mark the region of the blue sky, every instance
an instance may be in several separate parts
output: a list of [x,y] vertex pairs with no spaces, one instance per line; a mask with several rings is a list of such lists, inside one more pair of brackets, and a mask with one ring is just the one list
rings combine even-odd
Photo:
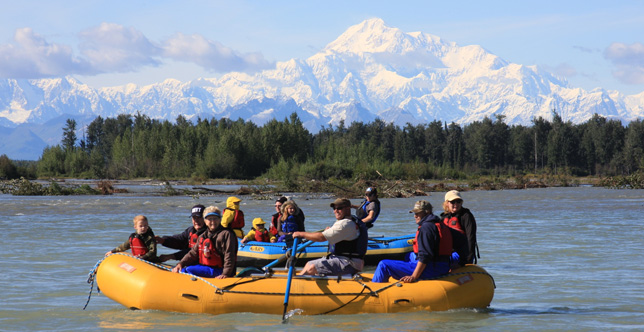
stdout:
[[317,1],[168,1],[158,0],[66,1],[22,0],[3,3],[0,17],[0,78],[40,78],[70,75],[94,87],[123,85],[129,83],[145,85],[171,78],[186,81],[201,77],[217,77],[229,71],[254,72],[292,58],[307,58],[335,39],[349,27],[370,18],[379,17],[389,26],[408,32],[420,31],[438,36],[461,46],[476,44],[510,62],[528,65],[538,65],[567,79],[572,86],[590,90],[597,87],[633,94],[644,91],[644,1],[620,1],[466,1]]

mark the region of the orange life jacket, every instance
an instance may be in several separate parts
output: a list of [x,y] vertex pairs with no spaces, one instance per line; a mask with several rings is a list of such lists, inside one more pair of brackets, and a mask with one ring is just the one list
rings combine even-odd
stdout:
[[271,234],[265,229],[264,229],[260,231],[256,229],[255,230],[255,241],[264,242],[270,242],[270,236]]
[[138,257],[141,256],[145,255],[148,251],[148,249],[145,244],[141,236],[142,235],[140,235],[136,233],[132,233],[129,238],[130,246],[133,255]]
[[204,236],[200,236],[198,240],[199,246],[199,264],[208,266],[213,267],[223,267],[223,262],[222,258],[215,248],[214,241]]

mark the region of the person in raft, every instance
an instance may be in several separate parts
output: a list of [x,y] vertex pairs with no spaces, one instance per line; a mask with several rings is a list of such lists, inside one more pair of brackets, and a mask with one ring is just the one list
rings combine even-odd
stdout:
[[104,255],[107,256],[113,253],[122,252],[131,249],[133,256],[152,262],[158,262],[156,241],[155,236],[151,228],[149,227],[148,220],[144,215],[138,215],[134,217],[133,221],[135,232],[130,235],[127,241],[126,241],[118,247],[113,249]]
[[268,242],[272,242],[272,243],[276,242],[276,237],[269,232],[265,227],[265,223],[262,218],[255,218],[253,221],[253,226],[246,236],[242,239],[241,243],[245,243],[249,241]]
[[241,239],[244,237],[243,227],[245,226],[244,213],[240,209],[240,204],[241,200],[236,197],[232,196],[227,198],[226,207],[223,212],[221,223],[223,227],[232,229],[236,236]]
[[205,223],[208,229],[198,237],[197,243],[191,249],[172,270],[172,272],[182,272],[204,277],[221,279],[234,276],[236,272],[236,262],[238,247],[237,239],[232,230],[221,225],[221,212],[218,207],[210,206],[204,210]]
[[380,212],[380,202],[378,196],[377,189],[374,187],[368,187],[365,192],[365,199],[360,206],[352,205],[352,208],[356,209],[356,216],[360,219],[366,224],[367,228],[371,228],[378,217]]
[[439,216],[443,223],[449,227],[458,231],[466,236],[468,242],[469,254],[465,261],[469,264],[476,264],[477,260],[480,256],[478,249],[477,239],[476,235],[477,229],[476,221],[473,215],[469,209],[463,207],[463,199],[459,191],[455,190],[451,190],[446,193],[443,205],[444,212]]
[[156,242],[166,247],[180,250],[171,254],[164,254],[159,256],[159,261],[164,262],[171,259],[179,261],[187,254],[197,241],[197,239],[207,228],[204,221],[203,214],[205,207],[204,205],[199,204],[192,207],[190,216],[192,225],[184,230],[182,233],[170,236],[156,237]]
[[273,236],[278,236],[279,232],[278,228],[277,228],[279,220],[281,216],[281,208],[283,204],[287,201],[287,197],[283,196],[281,197],[275,201],[275,207],[276,213],[271,216],[271,224],[269,228],[269,233],[270,231]]
[[339,198],[329,205],[333,209],[336,220],[334,224],[322,232],[295,232],[291,235],[296,238],[318,242],[328,241],[330,254],[321,258],[307,262],[305,266],[299,274],[302,275],[319,275],[334,276],[348,274],[354,274],[361,271],[364,266],[364,257],[367,251],[368,235],[368,230],[364,223],[351,215],[351,204],[349,200],[344,198]]
[[278,221],[278,233],[279,237],[277,241],[280,242],[284,242],[286,237],[296,231],[305,231],[304,226],[304,218],[303,214],[300,209],[294,201],[289,199],[283,204],[281,208],[282,212],[280,217]]
[[433,214],[431,203],[421,200],[416,202],[410,213],[414,213],[414,219],[418,226],[415,239],[413,243],[413,252],[409,254],[406,260],[402,261],[385,259],[380,261],[375,270],[372,281],[377,283],[388,282],[390,277],[407,283],[436,278],[449,272],[451,268],[460,265],[464,265],[468,252],[467,240],[463,234],[444,225],[438,217]]

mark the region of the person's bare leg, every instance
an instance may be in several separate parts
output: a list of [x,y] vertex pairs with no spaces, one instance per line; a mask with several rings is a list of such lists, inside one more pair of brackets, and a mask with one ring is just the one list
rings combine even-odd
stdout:
[[298,275],[315,275],[317,274],[317,270],[315,266],[312,264],[307,263],[303,269],[302,269]]

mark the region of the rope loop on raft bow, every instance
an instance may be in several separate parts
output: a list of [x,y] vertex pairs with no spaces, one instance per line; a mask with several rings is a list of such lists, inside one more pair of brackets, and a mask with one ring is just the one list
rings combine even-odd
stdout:
[[[92,295],[96,274],[98,267],[100,264],[104,259],[105,258],[101,258],[90,271],[88,275],[87,283],[91,284],[90,285],[90,288],[87,301],[86,302],[83,308],[83,310],[85,310],[89,303]],[[99,290],[97,286],[97,292],[100,292],[100,288]]]

